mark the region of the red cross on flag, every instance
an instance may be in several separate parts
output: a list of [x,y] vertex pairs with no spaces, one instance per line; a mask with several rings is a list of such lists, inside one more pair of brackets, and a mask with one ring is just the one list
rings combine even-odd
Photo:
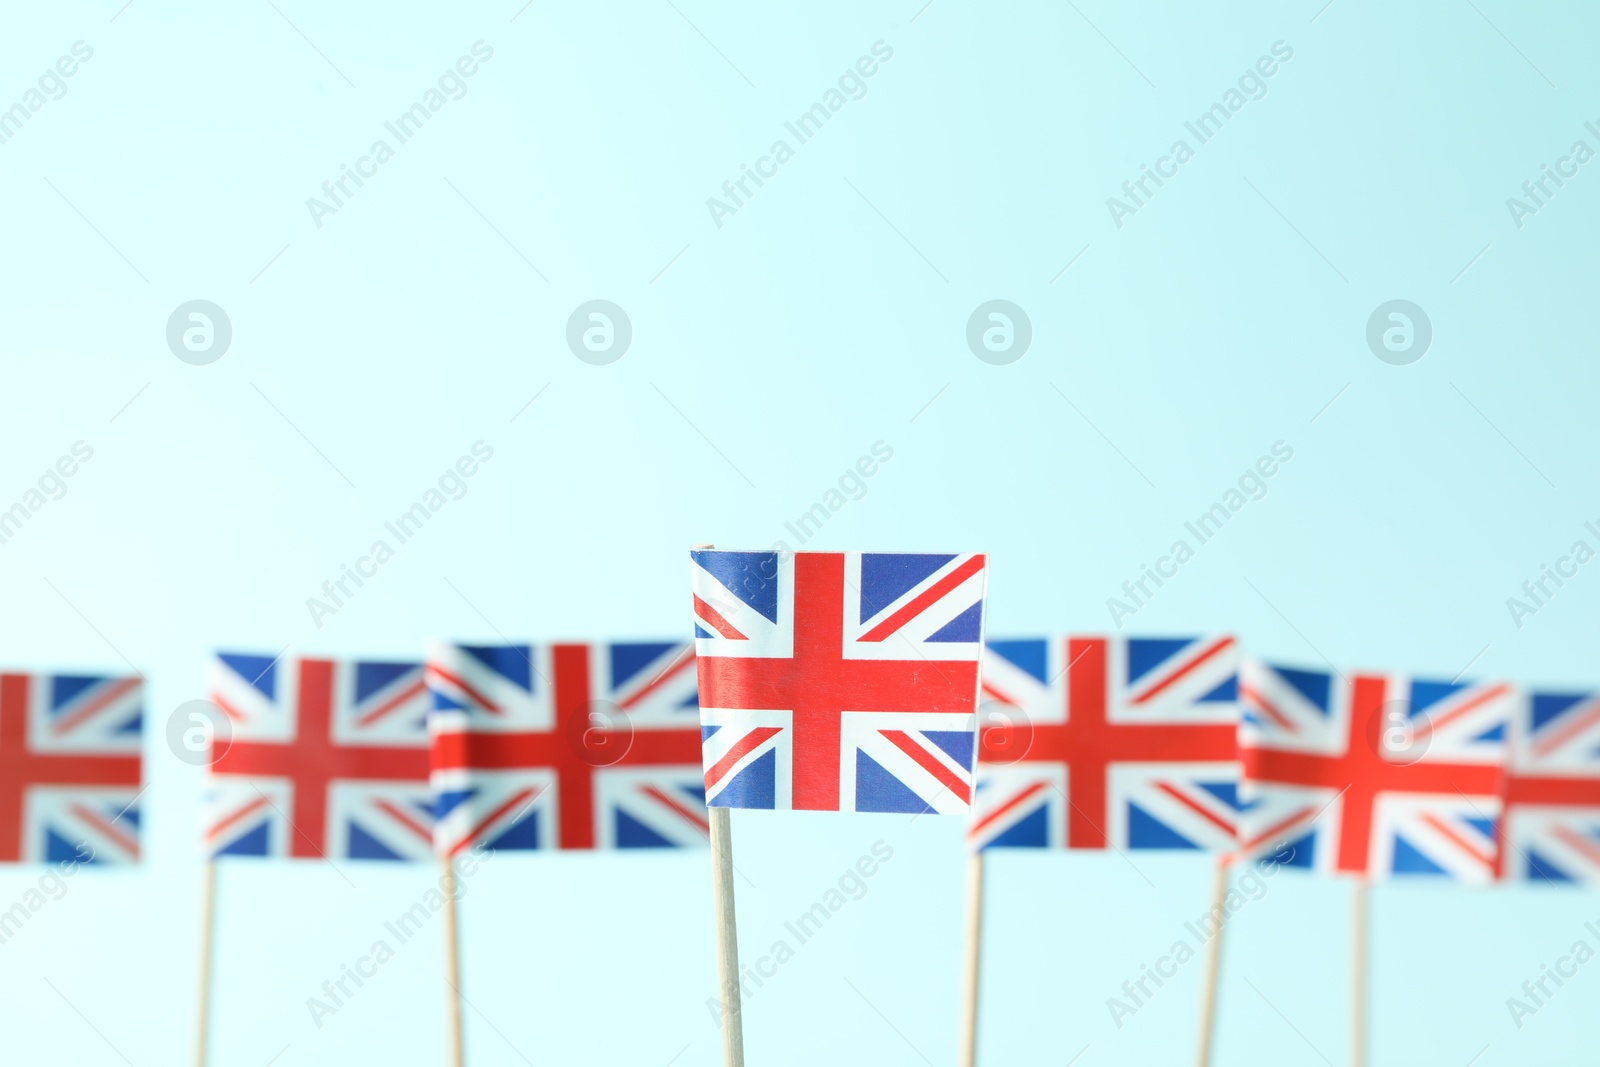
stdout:
[[706,796],[712,806],[784,809],[965,813],[970,805],[987,557],[980,554],[761,552],[698,550],[691,553]]
[[427,719],[430,702],[420,663],[290,658],[224,653],[214,663],[211,701],[225,714],[229,728],[216,735],[205,823],[206,846],[212,855],[419,861],[432,858],[432,801],[428,784],[429,765]]
[[1427,875],[1469,882],[1488,882],[1496,872],[1500,790],[1506,731],[1517,697],[1511,686],[1501,683],[1437,682],[1403,676],[1304,670],[1269,665],[1247,658],[1241,670],[1243,798],[1250,803],[1241,849],[1249,852],[1288,840],[1305,863],[1319,870],[1372,877]]
[[63,862],[132,863],[140,858],[138,799],[141,793],[143,678],[0,673],[0,862]]

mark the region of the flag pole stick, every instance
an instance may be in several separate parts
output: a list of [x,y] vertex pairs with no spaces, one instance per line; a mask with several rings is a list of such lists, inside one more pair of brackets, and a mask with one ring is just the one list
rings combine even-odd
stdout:
[[444,974],[446,986],[447,1032],[450,1067],[464,1067],[464,1050],[460,988],[460,967],[456,880],[453,864],[449,856],[440,856],[441,888],[446,888],[443,929],[444,939]]
[[710,840],[712,867],[724,1067],[744,1067],[742,1032],[741,999],[736,931],[730,811],[727,807],[714,806],[709,808]]
[[[726,806],[708,806],[715,932],[719,983],[720,1015],[724,1067],[744,1067],[741,995],[737,943],[731,833],[731,811]],[[711,542],[692,546],[698,550],[712,550],[715,546]]]
[[1229,867],[1233,858],[1228,854],[1218,855],[1215,863],[1211,898],[1211,915],[1217,919],[1217,928],[1207,944],[1205,967],[1202,978],[1199,1035],[1196,1062],[1199,1067],[1209,1067],[1212,1057],[1215,1026],[1218,982],[1222,949],[1223,929],[1227,915],[1225,904],[1229,881]]
[[974,848],[968,856],[966,935],[964,967],[963,1006],[959,1053],[959,1067],[974,1067],[976,1060],[976,1043],[983,904],[984,859],[982,850]]
[[202,883],[199,973],[195,1057],[196,1067],[206,1067],[208,1056],[209,1022],[215,915],[216,862],[208,856],[204,861],[204,871]]
[[1368,916],[1369,898],[1369,884],[1365,878],[1358,878],[1353,887],[1351,925],[1351,1006],[1350,1062],[1353,1067],[1364,1067],[1367,1059],[1367,993],[1369,926]]

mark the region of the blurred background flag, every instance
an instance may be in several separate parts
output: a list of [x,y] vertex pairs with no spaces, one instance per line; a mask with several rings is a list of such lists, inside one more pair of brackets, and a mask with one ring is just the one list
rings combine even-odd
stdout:
[[1228,850],[1234,847],[1241,809],[1237,793],[1240,772],[1236,753],[1238,646],[1230,636],[1172,638],[1081,637],[990,641],[983,659],[983,720],[971,836],[976,847],[1084,848]]
[[100,676],[0,673],[0,862],[82,862],[119,864],[140,860],[140,799],[142,774],[143,678],[136,676]]
[[430,788],[427,719],[430,703],[421,663],[290,658],[222,652],[213,663],[211,699],[227,718],[230,736],[217,736],[205,820],[206,849],[214,856],[432,861],[432,804]]
[[1241,671],[1243,794],[1250,802],[1242,848],[1248,852],[1289,840],[1297,862],[1324,871],[1376,878],[1427,874],[1476,884],[1491,880],[1495,871],[1501,766],[1506,753],[1506,734],[1517,698],[1512,686],[1503,683],[1435,682],[1398,675],[1346,674],[1277,667],[1248,658]]
[[[328,860],[432,861],[432,798],[430,790],[427,715],[431,704],[421,663],[288,657],[222,652],[211,661],[210,698],[221,721],[212,727],[209,781],[204,804],[204,842],[209,857],[242,856]],[[207,863],[202,887],[200,984],[197,1016],[196,1063],[208,1063],[212,965],[215,934],[216,864]],[[452,1034],[452,1048],[459,1048],[459,1034]]]
[[714,807],[966,814],[970,803],[987,557],[981,554],[793,553],[695,550],[691,556],[707,796]]
[[455,855],[482,840],[497,850],[705,847],[707,822],[699,760],[700,734],[693,647],[685,642],[618,643],[474,646],[436,643],[428,652],[427,679],[432,692],[433,778],[437,809],[437,846],[441,855]]
[[1357,877],[1351,898],[1351,1041],[1353,1062],[1367,1062],[1368,881],[1417,875],[1477,885],[1491,881],[1498,871],[1501,800],[1508,733],[1518,696],[1510,684],[1423,680],[1397,674],[1358,674],[1279,667],[1246,657],[1240,680],[1242,794],[1249,804],[1240,852],[1254,854],[1290,843],[1292,864]]
[[1505,808],[1500,859],[1507,879],[1593,886],[1600,885],[1600,693],[1590,692],[1531,692],[1518,700],[1512,725],[1506,774],[1501,795]]
[[[699,765],[699,717],[693,647],[685,642],[621,642],[615,643],[486,646],[435,643],[428,649],[426,675],[431,694],[432,780],[436,808],[435,847],[443,863],[480,844],[499,850],[699,848],[706,845],[709,831]],[[447,982],[458,992],[459,957],[452,908],[446,946]],[[452,1003],[451,1030],[456,1065],[462,1057],[459,1003]]]
[[[1237,750],[1239,649],[1234,637],[1216,635],[1178,638],[1070,637],[989,641],[984,648],[976,793],[968,837],[975,851],[969,858],[963,1025],[959,1050],[963,1065],[975,1063],[984,876],[982,851],[993,848],[1210,850],[1225,854],[1235,846],[1241,813]],[[1207,1062],[1221,922],[1209,943],[1202,997],[1201,1065]],[[1226,867],[1218,859],[1212,905],[1219,908],[1227,888]]]

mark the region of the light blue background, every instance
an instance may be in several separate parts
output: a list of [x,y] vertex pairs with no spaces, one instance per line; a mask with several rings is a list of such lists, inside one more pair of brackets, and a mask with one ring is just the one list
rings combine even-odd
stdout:
[[[992,635],[1107,628],[1106,601],[1279,439],[1295,459],[1129,623],[1139,633],[1230,629],[1277,659],[1591,685],[1599,577],[1586,569],[1519,630],[1504,602],[1597,520],[1591,297],[1599,178],[1592,163],[1519,231],[1504,204],[1595,119],[1595,13],[1576,4],[1320,2],[1189,5],[793,5],[481,3],[335,10],[294,0],[216,5],[110,0],[13,8],[0,35],[0,104],[10,104],[80,38],[95,56],[0,152],[6,254],[0,261],[0,503],[9,506],[79,438],[96,456],[0,553],[0,660],[9,667],[139,668],[150,675],[145,866],[83,875],[0,950],[5,1061],[169,1065],[189,1057],[195,989],[200,773],[169,755],[159,732],[172,708],[199,696],[212,647],[406,657],[427,637],[647,637],[687,632],[687,546],[768,546],[879,439],[895,456],[807,547],[989,550]],[[463,909],[470,1062],[686,1065],[718,1063],[706,857],[500,856],[473,879]],[[878,839],[895,857],[746,1007],[751,1064],[953,1062],[958,998],[963,858],[958,820],[735,815],[743,950],[757,956]],[[1000,855],[991,865],[981,1053],[991,1063],[1172,1064],[1192,1055],[1199,962],[1117,1030],[1104,1002],[1205,908],[1209,868],[1200,856]],[[442,1063],[444,1026],[436,929],[410,944],[319,1030],[304,1003],[424,892],[430,870],[241,862],[221,870],[215,1064]],[[1504,1001],[1600,920],[1600,901],[1577,892],[1380,888],[1373,901],[1372,1063],[1515,1064],[1589,1056],[1600,968],[1593,963],[1518,1031]],[[1345,1061],[1347,885],[1285,874],[1231,928],[1222,989],[1219,1063]],[[304,602],[481,438],[495,458],[345,609],[316,629]],[[1280,39],[1295,58],[1121,230],[1104,203]],[[321,230],[304,205],[480,38],[495,58]],[[704,204],[881,39],[895,57],[720,230]],[[1393,297],[1425,307],[1436,337],[1420,363],[1389,367],[1365,347],[1367,315]],[[963,341],[971,309],[998,296],[1027,309],[1035,340],[1020,363],[982,364]],[[636,336],[613,366],[580,363],[563,343],[567,315],[593,297],[624,306]],[[179,363],[163,340],[170,311],[196,297],[226,308],[235,340],[214,366]],[[0,908],[20,898],[38,871],[0,874]]]

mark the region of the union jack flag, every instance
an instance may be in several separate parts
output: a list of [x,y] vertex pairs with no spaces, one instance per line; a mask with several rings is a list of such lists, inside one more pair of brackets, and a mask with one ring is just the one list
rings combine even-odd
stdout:
[[1505,805],[1504,845],[1500,855],[1508,879],[1600,886],[1600,692],[1562,693],[1536,692],[1525,695],[1519,702],[1511,733],[1510,754],[1501,797]]
[[427,678],[433,693],[433,779],[437,809],[436,846],[442,855],[454,855],[483,840],[499,850],[704,847],[709,830],[698,763],[699,736],[693,648],[686,643],[638,643],[475,646],[435,645],[428,654]]
[[342,859],[415,860],[432,859],[432,799],[430,791],[427,716],[430,704],[421,663],[290,658],[224,653],[213,662],[211,700],[227,716],[232,738],[215,738],[204,824],[206,845],[211,855]]
[[138,800],[141,793],[143,680],[138,677],[14,674],[0,674],[0,862],[61,862],[130,863],[140,859],[140,816]]
[[1496,871],[1500,783],[1506,731],[1517,696],[1510,685],[1429,681],[1394,675],[1344,674],[1277,667],[1247,659],[1241,671],[1243,796],[1253,801],[1240,851],[1251,852],[1286,839],[1292,841],[1298,865],[1374,878],[1411,875],[1445,876],[1466,882],[1488,882]]
[[712,805],[732,807],[966,814],[970,800],[987,557],[979,554],[799,553],[704,551],[691,552],[706,792]]
[[982,663],[985,725],[980,730],[977,797],[969,836],[976,847],[1167,849],[1232,849],[1242,809],[1237,793],[1238,648],[1233,638],[1212,636],[1169,639],[1096,637],[991,641]]

